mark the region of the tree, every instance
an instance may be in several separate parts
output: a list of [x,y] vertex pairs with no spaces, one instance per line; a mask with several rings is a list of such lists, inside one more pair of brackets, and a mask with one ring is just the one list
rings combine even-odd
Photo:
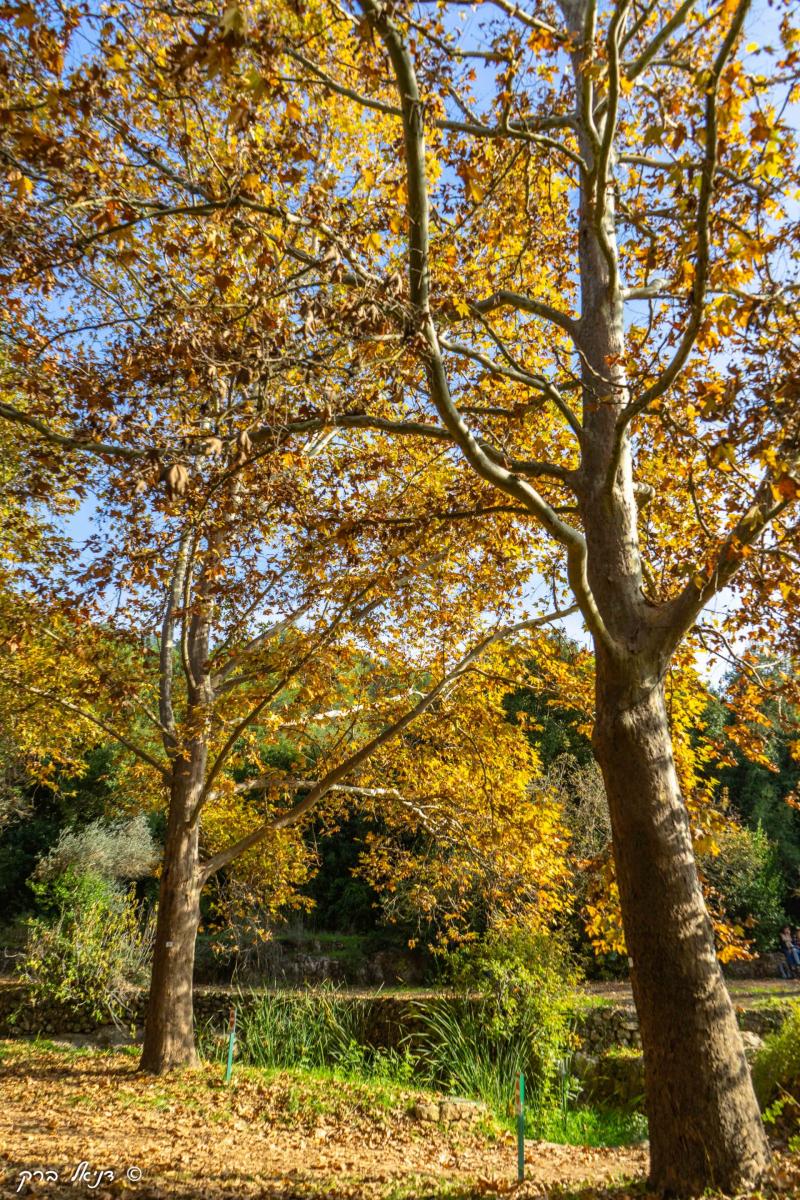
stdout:
[[[688,820],[672,755],[663,680],[671,658],[710,600],[755,562],[773,578],[788,566],[780,551],[793,534],[787,519],[800,476],[794,409],[796,318],[785,298],[797,284],[779,265],[780,250],[796,258],[795,231],[781,200],[796,183],[792,135],[760,84],[748,81],[740,57],[747,2],[697,12],[691,3],[638,10],[623,0],[604,11],[583,1],[540,12],[498,4],[506,18],[488,39],[500,60],[488,102],[470,88],[465,52],[442,21],[364,0],[360,60],[362,104],[398,113],[406,172],[409,322],[426,392],[445,429],[479,477],[516,502],[563,551],[567,578],[595,643],[596,717],[593,740],[611,810],[617,879],[644,1049],[652,1183],[663,1191],[695,1192],[710,1184],[732,1190],[756,1184],[768,1157],[731,1003],[714,956],[712,931],[695,869]],[[431,211],[428,131],[436,154],[462,172],[467,200],[481,206],[486,192],[503,191],[497,159],[553,160],[573,184],[574,219],[565,222],[550,271],[561,297],[552,304],[523,267],[537,232],[524,229],[514,267],[478,268],[483,294],[460,296],[463,342],[454,347],[445,331],[436,260],[445,220]],[[556,457],[533,463],[526,452],[533,438],[515,412],[503,427],[501,459],[481,446],[458,399],[464,362],[484,365],[490,378],[513,372],[561,414],[572,443]],[[576,375],[555,351],[545,378],[526,368],[533,324],[552,328],[563,357],[576,356]],[[786,16],[781,30],[789,87],[794,79],[797,35]],[[573,494],[577,521],[556,512],[552,491]],[[341,89],[327,72],[306,46],[309,76]],[[500,313],[491,335],[498,359],[487,362],[485,317]],[[626,315],[626,301],[648,304],[646,325]],[[679,529],[682,548],[669,563],[664,551]],[[733,367],[727,378],[716,363],[722,345]],[[496,192],[483,208],[489,224],[500,206]],[[580,417],[566,398],[579,379]],[[580,312],[570,313],[574,279],[580,283]],[[441,151],[443,130],[452,130],[456,150]],[[443,118],[452,95],[461,111],[458,119]],[[765,588],[757,569],[743,587]],[[382,67],[390,68],[395,90],[382,85]],[[680,1047],[669,1031],[682,1028]]]
[[[716,962],[670,737],[664,678],[679,646],[735,638],[751,627],[796,655],[797,375],[797,226],[787,202],[797,185],[796,146],[784,107],[797,81],[798,34],[786,3],[764,48],[746,48],[747,0],[711,5],[575,1],[524,6],[486,0],[463,36],[457,3],[415,10],[364,0],[357,5],[230,5],[224,13],[171,10],[171,45],[135,76],[140,54],[130,32],[164,33],[164,17],[124,14],[106,34],[104,71],[78,80],[68,124],[104,120],[80,115],[109,88],[119,100],[105,128],[123,129],[102,205],[95,172],[65,169],[32,133],[23,107],[12,108],[8,134],[27,220],[61,209],[34,257],[21,255],[20,281],[59,246],[116,245],[118,256],[141,252],[128,238],[182,209],[199,221],[222,211],[249,230],[268,213],[280,242],[305,272],[305,330],[340,332],[347,352],[314,362],[332,395],[311,420],[327,431],[375,426],[407,442],[406,478],[413,478],[415,449],[436,440],[453,488],[501,528],[511,548],[525,528],[528,563],[578,604],[596,649],[594,746],[610,806],[617,879],[644,1049],[652,1184],[663,1191],[741,1190],[759,1179],[768,1154],[732,1008]],[[223,158],[193,173],[167,121],[137,140],[131,106],[179,81],[182,97],[208,96],[208,78],[231,121]],[[92,439],[39,385],[24,406],[5,406],[5,417],[78,447]],[[126,153],[138,157],[149,192],[117,186]],[[739,600],[726,615],[700,621],[707,604],[734,588]],[[255,396],[235,414],[240,431],[259,427]],[[86,232],[86,189],[95,197],[94,232]],[[266,130],[285,161],[265,161]],[[171,197],[152,199],[158,178],[171,180]],[[71,125],[64,145],[81,159]],[[290,431],[305,415],[290,407]]]
[[[18,212],[5,243],[14,285],[26,302],[9,306],[9,374],[25,400],[2,404],[2,415],[38,445],[28,455],[31,475],[47,468],[57,445],[75,472],[75,489],[97,498],[98,528],[77,557],[67,546],[50,577],[8,585],[1,613],[13,659],[4,681],[8,712],[25,710],[32,741],[52,745],[54,707],[74,739],[94,727],[138,760],[142,793],[169,803],[143,1067],[158,1072],[193,1062],[192,970],[201,888],[232,862],[259,856],[274,885],[296,883],[302,853],[298,831],[315,810],[356,798],[431,838],[450,837],[449,908],[453,911],[471,854],[493,872],[490,894],[499,894],[503,880],[486,847],[504,856],[518,895],[539,902],[560,887],[558,816],[545,804],[514,812],[534,764],[529,746],[501,721],[502,642],[531,634],[552,617],[518,614],[507,598],[516,594],[532,569],[491,522],[479,536],[485,556],[460,537],[458,522],[476,516],[470,487],[452,488],[437,429],[424,431],[409,486],[407,447],[399,454],[386,419],[358,414],[361,379],[350,363],[351,342],[316,325],[304,291],[309,266],[280,205],[258,203],[254,227],[230,218],[228,205],[178,203],[176,195],[213,160],[242,173],[228,114],[215,86],[200,90],[200,117],[186,124],[186,103],[195,106],[162,51],[149,52],[165,28],[161,16],[131,17],[146,41],[117,50],[126,23],[98,25],[98,56],[66,72],[61,52],[75,24],[56,9],[30,16],[28,46],[7,42],[6,77],[12,81],[13,204]],[[309,396],[334,363],[350,380],[354,411],[341,426],[365,431],[360,441],[333,440],[325,429],[331,396]],[[130,205],[150,186],[174,192],[154,232]],[[467,729],[449,699],[481,664],[483,672]],[[253,165],[280,173],[286,152],[256,139]],[[517,887],[525,868],[551,848],[547,878]],[[370,330],[376,321],[358,297],[346,324]],[[166,143],[190,164],[188,178],[161,156]],[[477,769],[485,782],[474,809],[464,803]],[[36,235],[38,204],[52,204],[47,234]],[[354,276],[340,259],[328,267],[346,290]],[[270,751],[289,738],[290,762],[276,763]],[[96,152],[110,140],[119,147],[99,165]],[[40,163],[32,179],[19,153]],[[334,105],[325,104],[321,115],[335,125]]]
[[708,716],[717,738],[721,765],[716,772],[721,786],[728,791],[732,805],[745,825],[754,832],[762,830],[774,847],[777,861],[784,878],[784,892],[787,899],[796,890],[800,872],[800,818],[795,795],[800,776],[797,708],[791,703],[795,685],[792,662],[764,663],[751,648],[731,661],[734,668],[724,681],[719,697],[713,699]]
[[[499,854],[508,838],[529,862],[533,837],[552,858],[552,887],[557,892],[558,814],[538,806],[525,821],[514,813],[516,800],[534,766],[530,748],[504,721],[499,698],[487,707],[487,680],[481,677],[468,733],[461,729],[451,695],[481,659],[491,671],[493,645],[522,628],[492,630],[464,648],[477,596],[454,574],[457,546],[447,553],[448,574],[441,574],[443,542],[435,559],[437,590],[450,598],[438,627],[404,622],[401,645],[374,616],[395,628],[406,603],[406,587],[422,588],[432,567],[416,536],[396,548],[389,565],[373,558],[367,542],[336,571],[329,543],[304,542],[299,525],[292,530],[286,496],[278,513],[263,503],[264,462],[236,472],[236,505],[216,507],[217,469],[211,466],[207,488],[194,476],[195,501],[157,496],[148,515],[142,496],[134,497],[127,546],[117,530],[108,551],[80,567],[80,587],[63,572],[59,600],[16,596],[6,622],[20,633],[3,682],[45,748],[53,743],[52,712],[63,714],[73,741],[92,727],[115,739],[140,763],[141,791],[168,810],[143,1066],[158,1073],[194,1061],[192,974],[202,889],[215,874],[244,856],[262,856],[278,906],[303,873],[302,823],[321,808],[332,815],[355,797],[396,825],[421,828],[439,837],[458,820],[460,883],[464,881],[464,863],[489,838]],[[475,770],[483,771],[486,789],[506,793],[485,825],[464,815],[465,802]],[[110,616],[103,601],[89,620],[89,596],[99,580],[126,587],[127,597]],[[293,748],[288,760],[277,764],[269,749],[283,739]],[[303,500],[302,470],[294,467],[295,498]],[[341,462],[330,465],[332,483],[342,487]],[[323,467],[310,459],[319,497]]]
[[[485,864],[487,841],[518,865],[530,862],[532,840],[551,855],[550,878],[533,889],[541,910],[560,886],[558,817],[543,804],[517,818],[514,805],[534,767],[531,749],[503,720],[500,647],[506,639],[530,635],[554,616],[508,622],[488,611],[491,578],[516,587],[514,560],[466,573],[470,548],[425,511],[443,500],[436,455],[420,458],[416,517],[403,479],[373,477],[373,460],[390,465],[392,450],[378,432],[371,443],[323,445],[314,437],[290,453],[278,429],[273,439],[230,436],[228,421],[244,398],[235,385],[222,397],[204,392],[195,378],[195,396],[183,395],[183,412],[205,414],[204,453],[166,465],[142,453],[135,434],[116,456],[102,449],[79,460],[83,486],[94,494],[103,515],[82,554],[66,550],[47,576],[15,576],[0,597],[0,616],[9,656],[2,686],[8,719],[22,718],[30,746],[65,754],[92,730],[117,741],[138,763],[141,795],[165,806],[168,815],[142,1067],[159,1072],[195,1062],[191,974],[203,887],[237,860],[257,859],[278,906],[306,873],[302,825],[320,810],[331,815],[355,798],[381,813],[385,822],[438,837],[458,823],[458,884],[471,854]],[[161,404],[164,423],[176,420],[171,391],[184,363],[177,357],[165,388],[163,360],[149,359],[150,341],[137,347],[136,383],[126,395],[126,414],[134,425]],[[465,798],[479,769],[489,793],[504,793],[490,811],[465,812]],[[469,729],[460,727],[454,697],[481,663]],[[277,423],[287,398],[275,384],[260,406]],[[406,515],[384,527],[373,511],[395,512],[401,502]],[[106,347],[110,361],[130,353],[126,343]],[[64,716],[59,732],[53,731],[53,710]],[[136,395],[146,370],[148,387]],[[139,467],[131,480],[130,457]]]

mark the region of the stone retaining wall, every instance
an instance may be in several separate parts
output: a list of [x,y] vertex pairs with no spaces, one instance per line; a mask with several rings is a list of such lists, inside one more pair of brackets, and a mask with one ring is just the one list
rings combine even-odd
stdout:
[[586,1009],[578,1018],[576,1024],[576,1031],[586,1052],[593,1055],[598,1055],[613,1047],[628,1047],[637,1050],[641,1045],[637,1016],[632,1004],[615,1006],[603,1005]]
[[[0,986],[0,1037],[21,1035],[88,1034],[100,1028],[104,1021],[96,1021],[57,1004],[31,1005],[22,984],[4,981]],[[397,1048],[405,1038],[421,1027],[421,1008],[448,1000],[446,996],[405,996],[377,993],[365,996],[343,995],[340,1000],[358,1007],[365,1042],[381,1048]],[[614,1047],[640,1049],[638,1022],[632,1004],[604,1005],[586,1007],[576,1017],[575,1030],[586,1054],[597,1056]],[[257,1004],[264,993],[257,990],[237,992],[221,986],[195,988],[195,1017],[198,1028],[226,1029],[230,1005],[235,1004],[240,1015]],[[740,1027],[763,1037],[781,1026],[789,1011],[789,1005],[764,1007],[736,1007]],[[125,1025],[143,1026],[146,1014],[147,994],[142,990],[133,995]],[[480,1003],[476,998],[463,1004]]]
[[[0,1037],[63,1034],[89,1034],[104,1026],[108,1020],[107,1016],[98,1020],[55,1003],[34,1005],[29,1001],[24,984],[10,982],[0,984]],[[421,1026],[420,1003],[436,1004],[440,998],[433,996],[424,1000],[388,994],[377,993],[372,996],[345,996],[342,1000],[357,1007],[366,1042],[380,1048],[397,1048],[404,1038]],[[230,1006],[235,1005],[239,1016],[256,1006],[265,992],[257,990],[238,992],[221,987],[196,987],[194,994],[195,1023],[198,1029],[215,1028],[218,1032],[227,1029]],[[143,989],[132,994],[128,1010],[122,1022],[126,1026],[143,1027],[146,1015],[147,992]]]

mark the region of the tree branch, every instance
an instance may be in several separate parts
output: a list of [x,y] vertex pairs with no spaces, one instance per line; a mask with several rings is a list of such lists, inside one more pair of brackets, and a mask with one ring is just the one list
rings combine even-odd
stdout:
[[618,438],[634,417],[644,410],[670,388],[682,370],[693,348],[703,320],[710,269],[710,211],[717,165],[718,149],[718,90],[722,74],[741,31],[750,5],[750,0],[740,0],[725,38],[717,54],[705,91],[705,145],[696,223],[697,248],[689,320],[671,361],[658,378],[635,400],[628,404],[620,415],[618,423]]
[[146,451],[98,441],[91,438],[60,434],[38,418],[22,412],[6,402],[0,402],[0,418],[33,429],[51,443],[65,448],[91,452],[98,455],[121,458],[132,461],[145,457]]
[[181,536],[173,568],[171,582],[163,619],[159,655],[159,715],[165,749],[169,755],[174,750],[176,742],[176,726],[173,703],[173,680],[174,670],[173,657],[175,638],[176,611],[182,604],[191,536],[185,529]]
[[357,751],[331,770],[313,786],[305,797],[283,813],[273,818],[209,859],[200,867],[200,877],[203,882],[247,850],[255,846],[272,832],[294,824],[321,800],[333,787],[342,783],[349,774],[370,758],[375,751],[402,732],[430,707],[447,689],[457,681],[488,648],[499,641],[565,617],[578,610],[576,604],[567,609],[505,627],[486,637],[460,659],[454,667],[409,710],[387,726]]
[[577,529],[563,520],[530,484],[490,458],[469,430],[452,398],[430,307],[429,210],[425,156],[424,110],[410,53],[399,28],[377,0],[360,0],[361,9],[384,42],[393,68],[397,89],[402,101],[409,226],[409,291],[423,354],[430,395],[445,427],[479,476],[527,507],[549,534],[566,547],[570,581],[587,622],[597,638],[603,641],[613,654],[615,647],[600,614],[588,583],[585,540]]
[[537,316],[559,327],[569,334],[573,341],[578,345],[580,334],[580,321],[543,302],[523,294],[506,289],[502,289],[483,300],[471,303],[470,308],[483,315],[504,307],[508,307]]
[[[216,691],[243,659],[292,626],[312,608],[312,601],[308,601],[295,610],[286,617],[274,623],[249,640],[242,648],[235,653],[217,670],[213,673],[212,686]],[[237,684],[238,680],[234,679],[227,684],[225,690],[229,690]]]
[[[754,544],[765,530],[794,501],[789,498],[775,498],[769,477],[765,476],[758,487],[755,498],[745,514],[741,516],[722,544],[710,571],[702,576],[702,582],[698,582],[699,575],[689,581],[679,595],[663,606],[658,624],[659,634],[659,649],[666,661],[692,626],[705,605],[732,580],[745,558],[743,551]],[[791,472],[792,476],[800,476],[800,459],[793,464]]]
[[625,71],[627,79],[632,81],[639,77],[651,62],[664,44],[675,31],[682,26],[690,12],[695,6],[698,0],[685,0],[669,20],[661,27],[648,44],[633,61],[626,65]]
[[19,680],[14,680],[14,686],[31,695],[42,699],[95,725],[160,773],[165,779],[169,779],[170,775],[168,768],[140,746],[105,721],[88,712],[80,707],[53,694],[27,685]]
[[621,85],[619,55],[620,43],[631,0],[619,0],[609,24],[606,42],[606,52],[608,64],[608,86],[602,134],[593,171],[594,179],[594,220],[595,232],[608,268],[608,286],[610,294],[618,296],[619,282],[619,268],[618,257],[607,230],[606,219],[608,210],[607,191],[610,184],[609,167],[612,161],[614,141],[616,136]]

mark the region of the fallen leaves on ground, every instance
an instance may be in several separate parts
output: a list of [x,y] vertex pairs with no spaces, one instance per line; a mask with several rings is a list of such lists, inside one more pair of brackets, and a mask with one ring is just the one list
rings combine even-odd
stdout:
[[[5,1043],[0,1098],[0,1134],[6,1188],[15,1191],[21,1169],[58,1170],[59,1184],[30,1181],[28,1193],[75,1194],[69,1180],[77,1164],[86,1161],[92,1170],[114,1170],[114,1182],[93,1189],[97,1196],[132,1193],[140,1200],[185,1194],[199,1197],[325,1195],[343,1197],[428,1196],[443,1185],[469,1187],[469,1194],[503,1194],[516,1184],[516,1147],[511,1135],[490,1138],[486,1133],[421,1124],[408,1113],[419,1093],[289,1073],[273,1074],[238,1069],[231,1085],[225,1087],[219,1067],[207,1066],[168,1079],[140,1076],[130,1055],[23,1048],[21,1044]],[[585,1149],[551,1144],[528,1143],[528,1171],[536,1188],[623,1176],[641,1176],[646,1155],[641,1148]],[[141,1181],[131,1184],[125,1174],[131,1166],[142,1171]]]
[[[646,1150],[642,1147],[595,1149],[536,1142],[526,1142],[526,1182],[516,1183],[516,1145],[511,1134],[491,1135],[480,1129],[447,1128],[418,1122],[408,1112],[420,1094],[387,1085],[366,1085],[289,1072],[272,1074],[239,1068],[230,1086],[224,1086],[220,1067],[208,1066],[167,1078],[140,1077],[130,1054],[48,1049],[17,1042],[0,1043],[0,1195],[17,1195],[21,1171],[57,1171],[58,1181],[26,1180],[19,1194],[60,1198],[82,1190],[104,1200],[126,1195],[131,1200],[234,1200],[289,1200],[322,1195],[337,1200],[409,1200],[512,1195],[520,1200],[568,1193],[584,1200],[620,1200],[627,1195],[645,1196]],[[782,1156],[776,1166],[782,1188],[771,1196],[800,1196],[800,1167]],[[82,1179],[70,1182],[81,1163],[86,1163]]]

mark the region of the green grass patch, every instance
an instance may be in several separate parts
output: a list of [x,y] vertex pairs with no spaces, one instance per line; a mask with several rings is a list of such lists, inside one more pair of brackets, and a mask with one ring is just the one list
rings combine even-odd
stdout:
[[615,1147],[635,1144],[644,1141],[648,1135],[647,1119],[643,1113],[603,1107],[575,1107],[539,1124],[537,1136],[546,1140],[563,1144],[596,1147]]
[[386,1194],[385,1200],[442,1200],[475,1200],[478,1195],[487,1194],[485,1186],[479,1191],[473,1186],[459,1181],[441,1180],[431,1181],[430,1177],[412,1175],[401,1183],[390,1187]]
[[239,1078],[245,1081],[266,1084],[274,1095],[277,1107],[292,1117],[308,1118],[322,1116],[341,1117],[354,1112],[364,1116],[375,1116],[391,1111],[405,1111],[417,1100],[430,1093],[418,1088],[411,1091],[406,1086],[388,1081],[363,1078],[334,1069],[274,1068],[270,1069],[252,1068],[235,1069],[233,1083]]

